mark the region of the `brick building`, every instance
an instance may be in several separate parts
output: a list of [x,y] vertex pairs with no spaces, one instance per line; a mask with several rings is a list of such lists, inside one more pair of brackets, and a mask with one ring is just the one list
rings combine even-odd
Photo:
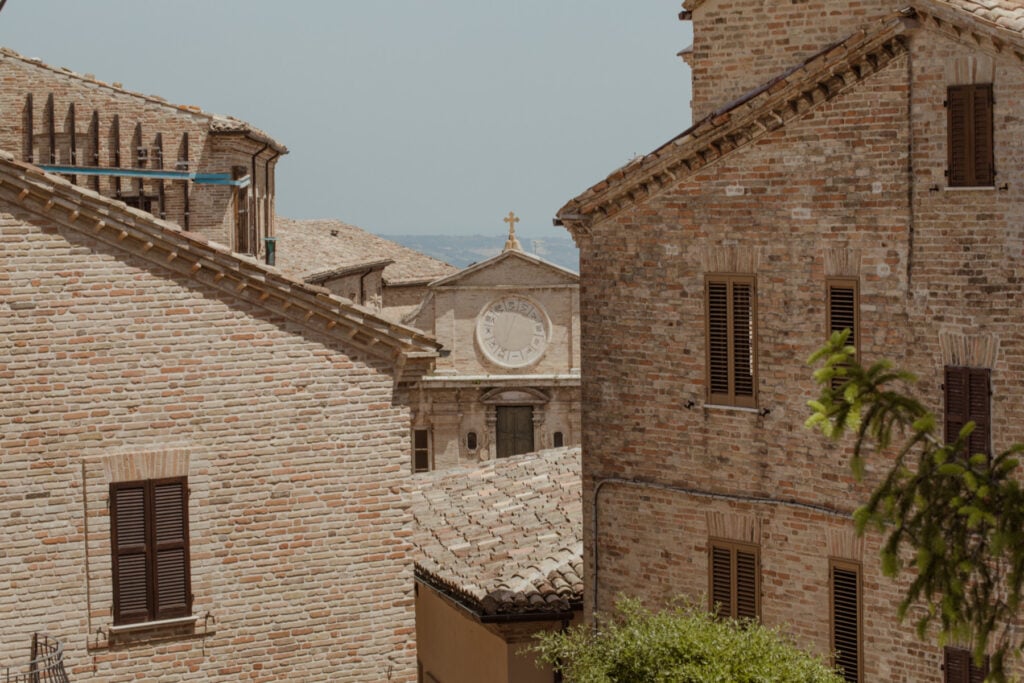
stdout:
[[1010,0],[914,0],[909,6],[884,0],[818,0],[772,4],[757,0],[688,0],[681,16],[694,22],[694,46],[682,53],[693,69],[695,125],[664,145],[629,163],[569,202],[556,217],[580,246],[584,449],[584,529],[588,611],[610,608],[615,594],[632,592],[654,603],[679,593],[708,594],[729,614],[753,616],[791,631],[801,644],[825,656],[835,651],[849,681],[964,681],[978,679],[959,642],[946,650],[914,636],[912,622],[898,623],[894,610],[906,584],[880,575],[878,536],[855,537],[849,515],[875,483],[885,463],[869,463],[866,482],[855,482],[848,469],[849,445],[832,446],[802,426],[816,389],[805,361],[833,329],[852,328],[863,360],[887,357],[921,377],[916,391],[950,425],[971,418],[984,427],[979,447],[1001,450],[1023,436],[1024,327],[1020,322],[1024,244],[1024,8]]
[[[284,148],[244,123],[170,105],[3,52],[0,56],[5,117],[0,142],[11,149],[0,157],[0,505],[4,521],[0,571],[0,640],[7,665],[20,664],[33,631],[44,631],[64,642],[68,672],[74,681],[286,680],[405,681],[415,680],[413,577],[407,500],[410,410],[405,387],[428,371],[439,346],[428,337],[313,285],[291,278],[251,257],[273,225],[273,159]],[[183,177],[164,174],[156,136],[183,162]],[[124,147],[128,132],[141,126],[143,144]],[[121,145],[106,146],[113,126],[122,129]]]

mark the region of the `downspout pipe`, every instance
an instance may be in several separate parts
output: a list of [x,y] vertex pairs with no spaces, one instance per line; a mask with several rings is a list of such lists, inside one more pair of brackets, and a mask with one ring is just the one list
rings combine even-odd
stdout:
[[[253,192],[253,210],[251,214],[256,242],[260,241],[259,231],[258,206],[257,160],[258,156],[271,146],[268,141],[263,147],[253,154],[251,160],[251,172]],[[265,241],[265,255],[267,259],[271,258],[270,251]],[[268,260],[268,264],[271,265]]]

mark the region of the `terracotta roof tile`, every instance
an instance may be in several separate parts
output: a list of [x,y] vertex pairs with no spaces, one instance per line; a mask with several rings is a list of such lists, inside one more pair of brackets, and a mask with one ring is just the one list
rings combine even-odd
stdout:
[[277,267],[296,278],[303,279],[316,274],[387,260],[393,261],[383,269],[386,284],[397,284],[428,281],[447,276],[459,271],[456,267],[422,253],[375,235],[355,226],[331,219],[296,220],[278,216],[275,220],[275,234],[277,238]]
[[582,520],[580,447],[567,447],[495,461],[482,466],[416,475],[412,497],[417,575],[482,615],[539,612],[567,612],[582,600]]

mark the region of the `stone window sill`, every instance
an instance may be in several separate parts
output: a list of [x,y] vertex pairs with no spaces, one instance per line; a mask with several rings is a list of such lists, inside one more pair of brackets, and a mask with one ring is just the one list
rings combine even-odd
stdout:
[[981,192],[996,191],[996,186],[945,186],[942,191],[949,192]]
[[93,634],[87,647],[88,651],[101,650],[137,643],[148,643],[183,640],[206,637],[215,633],[215,629],[212,624],[212,617],[206,618],[200,615],[179,618],[108,626]]

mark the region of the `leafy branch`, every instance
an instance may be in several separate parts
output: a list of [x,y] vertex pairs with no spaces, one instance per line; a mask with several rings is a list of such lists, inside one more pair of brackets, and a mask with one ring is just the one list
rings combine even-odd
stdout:
[[805,423],[837,441],[849,433],[855,437],[850,466],[859,480],[865,473],[865,459],[872,454],[889,456],[887,472],[854,517],[858,535],[870,528],[886,534],[881,556],[883,572],[890,577],[906,571],[913,577],[897,612],[902,620],[914,605],[924,607],[915,624],[922,639],[931,627],[938,627],[940,642],[972,641],[976,664],[991,651],[989,681],[1006,682],[1006,654],[1024,649],[1024,642],[1011,626],[1018,620],[1024,577],[1024,494],[1020,482],[1018,454],[1024,449],[1019,443],[998,454],[971,453],[967,445],[975,424],[969,421],[950,444],[937,434],[937,418],[907,389],[917,378],[882,359],[866,368],[858,362],[847,331],[835,333],[808,361],[818,366],[813,375],[822,389],[818,399],[808,403],[813,412]]

